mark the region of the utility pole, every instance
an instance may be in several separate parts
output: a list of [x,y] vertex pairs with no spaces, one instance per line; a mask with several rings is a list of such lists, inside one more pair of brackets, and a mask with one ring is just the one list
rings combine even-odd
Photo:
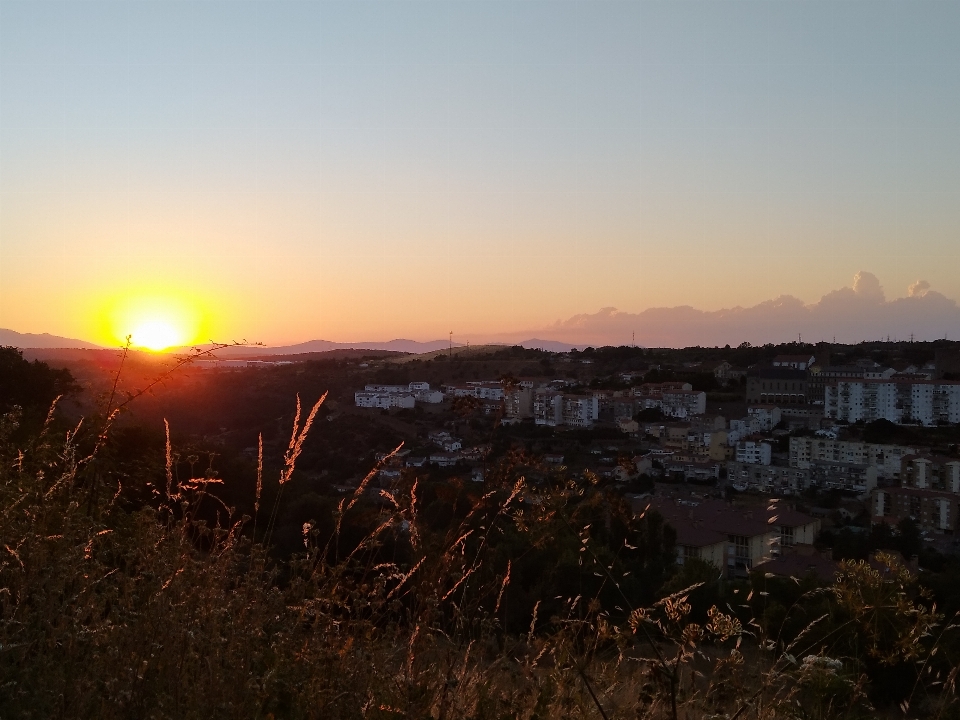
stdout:
[[448,356],[452,358],[452,329],[449,334],[449,347]]

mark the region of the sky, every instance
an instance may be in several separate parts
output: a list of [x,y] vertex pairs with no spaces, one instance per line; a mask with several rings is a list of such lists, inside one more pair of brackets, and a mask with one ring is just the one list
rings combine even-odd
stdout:
[[[194,1],[0,0],[0,327],[113,343],[146,317],[170,318],[194,340],[250,340],[279,344],[309,340],[468,339],[553,330],[609,307],[628,314],[686,305],[707,313],[762,304],[786,294],[811,308],[865,270],[886,290],[884,308],[921,281],[949,304],[960,297],[960,5],[947,0],[767,0],[649,1],[583,0]],[[917,337],[943,337],[943,327],[925,326],[922,314],[915,319]]]

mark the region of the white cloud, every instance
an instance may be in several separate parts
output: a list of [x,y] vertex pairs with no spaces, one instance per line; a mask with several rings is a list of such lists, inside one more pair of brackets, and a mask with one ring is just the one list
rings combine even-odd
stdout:
[[908,297],[923,297],[930,289],[930,283],[925,280],[918,280],[908,287]]

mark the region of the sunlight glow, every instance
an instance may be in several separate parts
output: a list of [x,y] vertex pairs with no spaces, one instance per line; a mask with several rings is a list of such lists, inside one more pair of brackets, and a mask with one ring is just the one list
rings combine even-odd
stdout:
[[142,295],[129,295],[120,291],[110,304],[110,308],[103,316],[109,334],[118,344],[123,344],[129,335],[132,347],[152,351],[160,351],[195,343],[203,329],[202,315],[199,302],[184,295],[153,293]]
[[181,331],[172,324],[162,319],[152,319],[146,321],[134,328],[131,334],[131,340],[134,347],[140,347],[155,351],[163,350],[176,345],[184,344],[185,340]]

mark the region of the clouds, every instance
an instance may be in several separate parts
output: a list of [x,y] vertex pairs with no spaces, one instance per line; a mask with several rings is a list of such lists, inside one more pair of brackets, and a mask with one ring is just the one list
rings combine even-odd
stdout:
[[957,302],[932,289],[927,281],[921,279],[909,286],[906,297],[887,300],[879,280],[872,272],[860,271],[853,279],[852,285],[829,292],[812,305],[788,294],[750,307],[737,307],[715,311],[703,311],[687,306],[648,309],[638,313],[623,312],[609,306],[595,313],[577,315],[536,331],[540,336],[576,344],[629,344],[635,335],[637,344],[648,346],[735,345],[745,341],[755,344],[786,342],[802,337],[804,341],[815,342],[823,340],[852,343],[880,338],[930,340],[945,337],[960,338],[960,307]]
[[908,291],[908,297],[923,297],[931,287],[929,282],[925,280],[919,280],[909,286]]

